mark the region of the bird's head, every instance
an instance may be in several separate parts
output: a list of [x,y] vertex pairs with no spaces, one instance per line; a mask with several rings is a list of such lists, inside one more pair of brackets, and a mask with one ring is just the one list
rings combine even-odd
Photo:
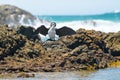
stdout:
[[50,25],[50,27],[56,27],[56,23],[54,22],[53,21]]

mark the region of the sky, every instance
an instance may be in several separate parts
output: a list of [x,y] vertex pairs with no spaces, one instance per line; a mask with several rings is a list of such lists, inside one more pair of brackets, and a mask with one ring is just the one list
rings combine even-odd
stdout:
[[9,4],[14,5],[30,12],[35,15],[39,15],[37,14],[42,15],[82,15],[95,14],[99,14],[108,12],[117,11],[115,10],[120,11],[120,0],[0,0],[0,5],[5,4]]

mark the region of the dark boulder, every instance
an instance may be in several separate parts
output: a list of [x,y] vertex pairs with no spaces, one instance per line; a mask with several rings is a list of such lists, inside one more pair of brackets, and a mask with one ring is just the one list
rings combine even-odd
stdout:
[[35,28],[28,26],[30,27],[22,26],[17,30],[18,35],[19,34],[21,34],[25,36],[30,40],[32,40],[36,41],[36,40],[40,41],[41,40],[39,35],[35,33]]

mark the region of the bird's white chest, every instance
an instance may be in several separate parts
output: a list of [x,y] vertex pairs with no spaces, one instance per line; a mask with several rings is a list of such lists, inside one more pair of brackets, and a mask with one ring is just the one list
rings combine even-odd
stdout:
[[48,31],[49,38],[50,37],[52,37],[50,38],[55,37],[56,32],[54,26],[52,29],[51,27]]
[[51,28],[48,30],[48,34],[56,34],[55,28]]

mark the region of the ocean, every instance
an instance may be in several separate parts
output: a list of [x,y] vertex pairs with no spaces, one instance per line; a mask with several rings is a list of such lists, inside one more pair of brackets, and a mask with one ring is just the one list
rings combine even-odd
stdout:
[[[47,72],[34,73],[35,75],[35,77],[25,78],[19,77],[21,78],[17,78],[13,76],[14,77],[8,78],[4,78],[0,79],[1,80],[120,80],[119,78],[120,74],[120,67],[116,68],[112,68],[100,69],[96,71],[86,71],[72,72],[49,72],[45,73]],[[12,76],[12,74],[10,75]]]
[[[38,18],[43,20],[47,22],[56,22],[57,24],[57,28],[60,28],[64,26],[67,26],[75,30],[75,31],[81,28],[83,28],[89,30],[93,30],[105,32],[115,32],[120,31],[120,12],[113,12],[109,13],[100,14],[92,15],[42,15],[44,16],[40,15],[35,16],[38,17]],[[43,25],[46,25],[48,27],[50,26],[46,24]]]
[[[56,28],[58,28],[58,29],[64,26],[66,26],[70,28],[71,28],[76,31],[80,29],[81,28],[88,30],[94,30],[108,33],[111,32],[116,32],[120,31],[120,12],[116,11],[118,12],[113,12],[101,14],[91,15],[39,15],[39,14],[34,16],[36,16],[36,19],[32,20],[27,18],[25,15],[21,15],[20,18],[18,15],[19,20],[19,24],[26,26],[31,26],[35,28],[36,29],[42,25],[44,25],[48,28],[50,27],[50,23],[52,22],[56,22],[57,26],[56,24]],[[43,36],[42,34],[38,34],[41,36],[42,41],[47,41],[45,40],[49,39],[49,38],[48,34],[47,36]],[[10,22],[9,26],[13,25],[15,24]],[[59,36],[56,35],[55,39],[56,37],[56,41],[57,40]]]

